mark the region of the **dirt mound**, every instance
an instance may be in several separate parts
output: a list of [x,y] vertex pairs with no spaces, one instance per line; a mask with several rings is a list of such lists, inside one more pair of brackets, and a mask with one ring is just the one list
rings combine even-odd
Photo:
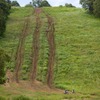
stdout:
[[[17,89],[15,88],[19,89],[23,89],[24,90],[25,88],[25,92],[27,89],[28,91],[37,92],[41,92],[54,93],[61,93],[59,94],[64,93],[64,90],[59,89],[55,88],[50,88],[45,84],[39,81],[35,80],[32,85],[31,82],[27,80],[26,81],[22,80],[21,79],[19,83],[14,82],[13,79],[13,72],[12,72],[9,70],[7,70],[6,74],[7,80],[4,86],[7,88],[9,88],[15,90]],[[9,82],[8,80],[9,77]]]

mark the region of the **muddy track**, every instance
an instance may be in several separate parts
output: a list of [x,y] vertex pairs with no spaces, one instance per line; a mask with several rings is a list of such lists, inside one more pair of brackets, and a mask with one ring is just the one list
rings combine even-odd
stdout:
[[48,22],[48,26],[46,30],[46,36],[48,41],[49,49],[49,53],[48,64],[47,77],[47,85],[50,87],[52,87],[53,79],[54,66],[55,60],[55,40],[54,31],[55,33],[54,21],[52,17],[48,14],[47,15],[44,11],[45,16],[46,15]]
[[39,39],[40,35],[41,21],[40,14],[42,10],[40,8],[36,8],[35,10],[35,14],[34,12],[36,18],[36,22],[35,25],[36,23],[35,29],[33,35],[33,39],[32,52],[32,60],[31,73],[30,78],[31,82],[34,82],[36,78],[37,70],[38,59],[39,53],[39,42],[40,44]]
[[40,35],[41,21],[40,14],[43,13],[45,14],[43,15],[45,15],[47,19],[47,23],[48,25],[46,31],[46,37],[48,42],[49,48],[49,52],[48,63],[47,78],[47,85],[50,87],[52,87],[53,77],[53,73],[55,58],[55,44],[54,35],[54,31],[55,31],[53,18],[48,15],[50,14],[45,13],[41,8],[37,8],[35,9],[36,21],[36,25],[35,30],[33,34],[33,38],[32,53],[32,61],[31,72],[31,76],[30,78],[32,83],[31,84],[36,80],[37,68],[38,63],[39,51],[39,47],[40,43],[39,41]]
[[[39,52],[40,40],[40,31],[42,23],[41,24],[41,19],[40,14],[43,13],[44,13],[45,17],[46,15],[47,21],[47,28],[45,34],[48,42],[49,50],[48,64],[47,68],[48,66],[47,75],[47,85],[50,87],[52,87],[53,79],[54,64],[55,60],[55,43],[54,34],[55,30],[54,25],[54,21],[52,17],[40,8],[36,8],[34,11],[35,19],[36,22],[35,23],[36,27],[35,25],[35,29],[33,33],[33,37],[32,50],[32,56],[31,54],[32,58],[32,62],[30,70],[31,70],[30,73],[30,80],[32,85],[33,83],[36,79],[37,72],[37,68],[39,56]],[[23,63],[24,53],[24,46],[26,37],[28,33],[29,22],[30,22],[29,18],[27,18],[24,23],[23,29],[19,39],[19,42],[16,53],[16,60],[15,69],[14,78],[17,83],[19,83],[19,75],[21,67]]]
[[29,18],[25,18],[27,19],[25,20],[22,32],[19,38],[19,41],[16,53],[15,62],[15,66],[14,77],[14,81],[18,83],[19,83],[19,72],[21,67],[23,63],[24,53],[24,46],[26,37],[28,33],[29,24],[30,20]]

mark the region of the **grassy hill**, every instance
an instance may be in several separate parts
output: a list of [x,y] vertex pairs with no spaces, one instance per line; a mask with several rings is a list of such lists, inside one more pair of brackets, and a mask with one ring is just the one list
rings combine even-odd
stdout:
[[[100,94],[100,44],[99,46],[100,38],[100,23],[100,19],[98,19],[93,16],[89,15],[82,9],[77,8],[57,7],[52,7],[48,8],[42,8],[47,12],[54,18],[55,26],[55,30],[56,52],[56,56],[54,72],[54,86],[63,89],[67,89],[71,91],[74,89],[76,93],[81,93],[79,94],[66,96],[62,94],[51,94],[51,95],[49,93],[44,95],[44,93],[36,93],[33,95],[31,93],[31,98],[32,96],[36,99],[36,97],[40,96],[39,100],[47,100],[46,97],[50,100],[54,98],[54,100],[60,100],[69,98],[76,98],[82,100],[82,98],[84,98],[90,97],[90,100],[99,100]],[[7,25],[7,28],[5,34],[5,38],[0,39],[0,48],[4,48],[6,53],[7,52],[10,56],[11,54],[11,62],[7,63],[6,67],[11,69],[12,72],[14,70],[15,62],[14,58],[15,56],[19,40],[19,37],[22,31],[24,23],[24,21],[28,16],[30,19],[29,33],[28,35],[25,42],[25,48],[24,61],[21,72],[21,76],[20,79],[28,80],[29,70],[31,66],[31,60],[30,62],[31,57],[32,37],[32,33],[34,32],[35,24],[35,20],[32,8],[12,8]],[[47,26],[47,22],[46,18],[43,13],[42,15],[41,13],[42,23],[40,42],[41,43],[40,47],[40,50],[38,66],[38,72],[37,79],[41,81],[45,84],[46,82],[47,61],[48,55],[48,48],[47,41],[44,34]],[[0,96],[6,96],[8,97],[13,95],[12,89],[11,92],[8,87],[6,90],[4,86],[0,86]],[[30,96],[31,91],[27,91],[25,94],[22,90],[19,89],[15,95],[23,95]],[[5,94],[1,93],[5,91]],[[48,95],[50,95],[50,96],[49,98]],[[89,100],[89,98],[88,99],[85,100]],[[8,93],[9,90],[10,92]]]

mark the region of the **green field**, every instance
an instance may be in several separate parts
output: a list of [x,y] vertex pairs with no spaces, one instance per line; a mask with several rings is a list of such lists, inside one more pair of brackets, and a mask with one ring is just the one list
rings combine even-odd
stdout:
[[[100,19],[86,13],[83,9],[79,8],[56,7],[51,7],[49,8],[43,8],[43,11],[44,10],[50,14],[54,19],[55,25],[55,32],[56,52],[56,56],[54,72],[54,86],[61,89],[67,89],[71,91],[74,89],[76,93],[77,94],[72,94],[66,95],[62,93],[63,94],[54,94],[38,92],[33,93],[30,91],[25,91],[25,89],[17,89],[14,93],[13,88],[7,88],[1,85],[0,88],[0,96],[7,98],[15,97],[16,96],[23,95],[29,97],[34,99],[32,100],[86,100],[99,100],[100,98],[100,44],[99,46],[100,40]],[[14,69],[15,63],[14,59],[16,52],[17,47],[18,45],[19,37],[21,33],[23,28],[24,21],[28,16],[30,19],[29,33],[28,35],[25,42],[25,48],[24,61],[21,72],[21,76],[20,79],[27,80],[28,80],[29,69],[31,64],[30,57],[31,53],[32,39],[32,35],[34,31],[35,25],[35,20],[33,12],[33,8],[12,8],[7,24],[7,28],[5,34],[5,38],[1,38],[0,41],[0,48],[3,48],[7,54],[11,55],[11,62],[7,63],[6,64],[6,68],[9,68],[12,72]],[[46,18],[44,14],[41,14],[42,24],[40,42],[41,43],[40,48],[39,60],[38,65],[38,69],[37,80],[41,81],[45,84],[46,82],[45,77],[46,79],[47,64],[48,52],[48,48],[47,41],[44,34],[47,26],[47,22]],[[18,99],[19,100],[25,100],[23,99]],[[13,99],[13,100],[17,100],[17,99]]]

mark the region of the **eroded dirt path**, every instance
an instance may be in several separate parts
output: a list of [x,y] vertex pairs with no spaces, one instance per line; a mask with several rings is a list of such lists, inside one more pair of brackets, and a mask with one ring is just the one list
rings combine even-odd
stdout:
[[14,81],[17,81],[15,82],[19,83],[19,75],[20,69],[22,66],[24,55],[24,46],[26,37],[28,33],[29,24],[30,20],[29,18],[25,18],[27,19],[25,20],[22,32],[19,38],[19,41],[16,53],[15,62],[15,66],[14,77]]
[[49,87],[52,87],[53,79],[54,66],[55,60],[55,46],[56,48],[55,41],[54,31],[55,32],[54,22],[53,18],[49,15],[45,13],[46,16],[48,21],[48,26],[46,30],[46,35],[49,46],[49,52],[48,65],[47,78],[47,83]]
[[47,28],[45,33],[43,33],[47,35],[46,36],[48,42],[49,48],[49,53],[48,64],[47,68],[48,66],[47,75],[47,85],[50,87],[52,87],[53,79],[53,72],[55,60],[55,44],[54,33],[55,31],[53,18],[48,14],[40,8],[36,8],[35,11],[36,23],[35,30],[33,34],[33,39],[32,54],[32,62],[31,77],[31,82],[34,82],[36,78],[37,71],[37,67],[39,54],[39,47],[40,43],[39,41],[40,35],[41,21],[40,14],[42,13],[46,16],[47,20]]
[[[52,87],[53,79],[54,66],[55,60],[55,43],[54,34],[55,30],[54,25],[54,21],[52,17],[48,14],[44,12],[41,8],[37,8],[34,10],[35,24],[35,28],[33,33],[32,52],[32,56],[31,54],[32,60],[31,58],[30,79],[32,87],[35,83],[35,87],[36,85],[37,70],[38,64],[39,54],[40,38],[42,22],[42,19],[40,15],[43,14],[44,14],[46,19],[47,19],[47,27],[44,33],[46,37],[48,43],[49,49],[48,63],[47,70],[47,78],[45,79],[47,83],[46,85],[50,88]],[[25,43],[25,40],[27,36],[29,31],[28,30],[30,21],[29,17],[25,20],[22,32],[20,36],[18,45],[16,53],[15,67],[14,76],[14,80],[15,82],[20,84],[19,81],[20,71],[22,67],[24,55],[25,45],[24,47]],[[39,87],[38,85],[37,88]]]
[[36,8],[35,11],[35,17],[36,21],[35,25],[36,23],[35,29],[33,33],[33,39],[32,52],[32,62],[31,73],[31,77],[30,75],[31,82],[34,82],[36,78],[37,71],[37,67],[39,54],[39,46],[40,42],[39,41],[40,35],[41,21],[40,15],[42,12],[43,11],[39,8]]

